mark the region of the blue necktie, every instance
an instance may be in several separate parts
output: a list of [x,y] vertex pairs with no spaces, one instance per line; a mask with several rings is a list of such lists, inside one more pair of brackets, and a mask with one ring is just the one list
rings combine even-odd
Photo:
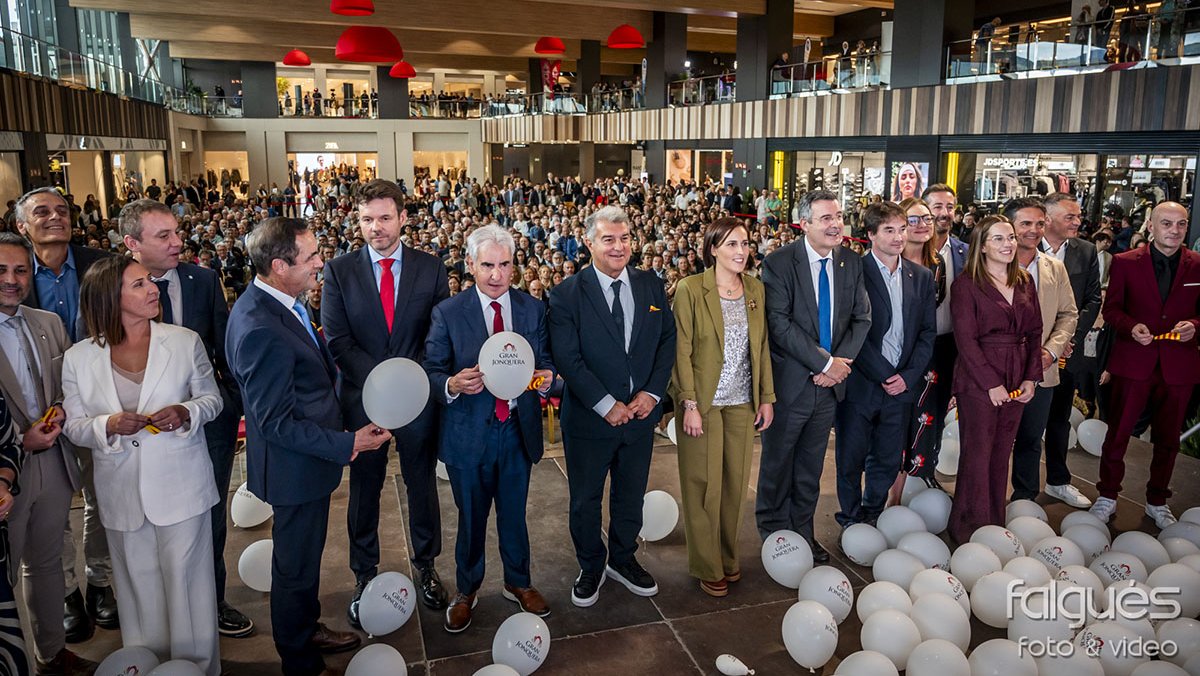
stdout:
[[301,322],[315,344],[320,348],[320,343],[314,330],[308,314],[303,304],[298,301],[293,305],[293,309],[299,314]]
[[831,351],[832,334],[831,317],[831,297],[829,281],[826,272],[828,258],[820,259],[821,267],[818,290],[819,336],[820,346],[827,352]]

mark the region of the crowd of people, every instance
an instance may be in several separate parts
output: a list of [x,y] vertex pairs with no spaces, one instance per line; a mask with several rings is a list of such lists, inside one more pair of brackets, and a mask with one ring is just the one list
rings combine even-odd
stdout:
[[[873,523],[910,474],[933,485],[946,412],[956,407],[963,441],[949,533],[958,542],[984,524],[1003,523],[1007,501],[1045,494],[1108,520],[1116,509],[1129,437],[1151,424],[1154,447],[1145,511],[1161,529],[1175,521],[1166,500],[1180,433],[1199,372],[1200,257],[1185,247],[1188,209],[1169,201],[1142,212],[1140,228],[1111,210],[1099,224],[1084,223],[1074,195],[1013,199],[998,215],[959,205],[949,185],[933,184],[897,204],[876,198],[846,206],[824,189],[801,195],[787,220],[778,193],[713,184],[656,184],[622,177],[585,182],[569,177],[482,183],[455,171],[419,176],[412,189],[341,166],[289,175],[285,190],[238,191],[198,180],[134,194],[110,219],[52,188],[37,189],[10,203],[0,241],[0,388],[12,425],[0,446],[0,508],[33,648],[29,657],[7,642],[13,673],[78,674],[95,668],[65,646],[91,637],[93,625],[121,629],[123,642],[220,674],[218,636],[247,636],[254,622],[224,601],[225,506],[239,420],[245,415],[249,490],[274,507],[271,623],[284,674],[323,674],[322,653],[353,649],[362,639],[322,624],[317,596],[331,495],[350,466],[347,532],[355,591],[346,617],[358,629],[360,595],[379,571],[379,501],[390,447],[396,449],[405,482],[417,596],[454,634],[468,629],[484,581],[488,514],[496,505],[505,598],[542,617],[552,606],[533,584],[525,514],[531,468],[543,455],[541,398],[559,397],[570,494],[570,535],[579,566],[570,602],[591,607],[607,578],[644,597],[658,593],[657,582],[635,557],[652,449],[670,414],[679,419],[679,474],[690,571],[704,593],[720,598],[741,578],[738,530],[756,432],[762,443],[755,512],[761,538],[787,528],[806,538],[818,563],[829,560],[812,527],[825,455],[834,426],[839,524]],[[421,415],[402,429],[382,430],[364,412],[365,383],[374,366],[396,356],[416,360],[428,375],[432,395]],[[535,384],[513,400],[497,399],[486,389],[477,363],[485,338],[505,329],[523,335],[534,349]],[[1073,485],[1067,463],[1070,410],[1078,394],[1108,425],[1095,504]],[[457,515],[453,595],[436,570],[443,526],[434,473],[439,458],[447,467]],[[86,501],[83,533],[71,533],[67,511],[78,488]],[[88,579],[74,580],[75,545],[81,540]],[[610,483],[607,539],[600,532],[606,483]]]

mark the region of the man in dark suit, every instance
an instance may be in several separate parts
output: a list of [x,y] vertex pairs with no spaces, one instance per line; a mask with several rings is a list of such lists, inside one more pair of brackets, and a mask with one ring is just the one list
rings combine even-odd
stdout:
[[[403,194],[394,183],[378,178],[361,187],[356,197],[360,227],[369,245],[356,252],[334,259],[325,270],[321,314],[326,338],[341,372],[341,406],[348,427],[358,427],[368,422],[362,403],[362,389],[372,369],[386,359],[403,357],[421,364],[433,306],[449,297],[447,270],[438,258],[400,244],[400,235],[407,220]],[[417,419],[393,434],[408,498],[409,525],[413,549],[410,554],[423,604],[436,611],[446,607],[447,595],[433,564],[441,549],[441,519],[436,487],[436,409],[431,400]],[[380,557],[378,531],[380,498],[387,471],[387,453],[368,453],[351,464],[347,526],[350,543],[350,566],[356,578],[356,589],[347,613],[352,626],[358,627],[358,602],[366,585],[376,575]]]
[[242,392],[246,415],[248,489],[273,507],[272,537],[274,544],[270,598],[273,637],[285,676],[310,676],[326,673],[321,653],[355,649],[361,641],[355,633],[333,631],[320,622],[319,583],[331,495],[340,483],[344,468],[362,452],[375,450],[390,438],[390,433],[370,423],[353,432],[345,432],[335,389],[337,368],[324,340],[313,328],[298,297],[315,286],[322,263],[314,236],[299,219],[271,218],[259,223],[247,238],[247,248],[258,275],[234,307],[229,319],[226,344],[230,367]]
[[828,562],[828,554],[814,538],[813,517],[820,492],[820,478],[838,400],[844,396],[846,379],[871,327],[870,305],[863,280],[862,258],[841,245],[843,229],[842,208],[833,192],[819,190],[806,193],[800,200],[796,212],[805,237],[770,254],[763,263],[768,329],[777,398],[777,418],[764,433],[755,517],[761,538],[786,528],[803,536],[811,545],[815,562]]
[[1200,382],[1200,356],[1195,343],[1200,320],[1200,255],[1183,247],[1189,224],[1188,210],[1176,202],[1162,202],[1152,210],[1149,222],[1151,245],[1115,256],[1103,310],[1105,321],[1112,327],[1114,338],[1107,367],[1113,379],[1108,415],[1108,431],[1102,449],[1100,475],[1097,487],[1100,495],[1089,511],[1107,523],[1115,511],[1125,469],[1124,456],[1132,430],[1148,403],[1152,403],[1153,453],[1147,485],[1145,511],[1161,530],[1177,521],[1166,502],[1171,496],[1169,485],[1178,450],[1188,401],[1196,384]]
[[1101,277],[1095,245],[1078,237],[1081,213],[1080,206],[1073,196],[1061,193],[1052,193],[1043,200],[1047,220],[1041,249],[1044,253],[1061,261],[1067,270],[1078,314],[1078,321],[1071,342],[1060,357],[1066,357],[1065,368],[1059,369],[1059,384],[1054,387],[1044,439],[1047,472],[1045,493],[1076,508],[1088,508],[1092,502],[1072,485],[1066,462],[1070,431],[1070,414],[1076,391],[1076,380],[1087,367],[1082,348],[1076,355],[1075,348],[1083,345],[1087,334],[1095,324],[1101,306]]
[[722,198],[721,208],[727,211],[731,214],[741,213],[742,207],[742,198],[735,185],[730,187],[727,194]]
[[952,233],[954,217],[957,206],[956,192],[947,184],[934,184],[925,189],[922,195],[934,219],[936,244],[939,255],[946,263],[945,294],[936,311],[937,336],[934,345],[933,360],[931,366],[936,378],[931,395],[934,399],[934,411],[932,425],[926,433],[933,437],[933,449],[918,474],[932,487],[940,488],[934,473],[938,460],[946,413],[953,395],[953,374],[957,353],[951,314],[951,284],[961,274],[967,260],[968,244],[955,237]]
[[229,369],[225,353],[225,336],[228,318],[227,304],[217,275],[214,271],[178,261],[182,245],[175,217],[166,205],[151,199],[141,199],[128,204],[121,210],[120,227],[124,242],[135,258],[146,267],[158,288],[163,322],[186,327],[199,334],[208,353],[224,405],[220,414],[203,428],[213,467],[219,501],[211,510],[218,625],[220,634],[234,638],[249,636],[253,631],[253,622],[225,601],[226,569],[224,555],[227,531],[227,504],[239,423],[242,413],[241,394]]
[[[71,244],[70,207],[66,199],[54,188],[46,187],[28,192],[17,201],[16,220],[18,231],[32,242],[33,282],[23,305],[54,312],[62,320],[68,336],[75,340],[82,338],[83,324],[79,317],[79,290],[83,277],[94,262],[109,254],[98,250]],[[77,643],[89,639],[94,631],[93,622],[106,629],[119,629],[119,619],[116,601],[111,585],[111,564],[105,532],[99,518],[94,487],[90,449],[79,449],[77,458],[83,481],[84,513],[84,531],[82,535],[87,583],[86,597],[80,590],[75,573],[76,547],[69,520],[64,534],[63,565],[65,580],[64,623],[67,643]]]
[[431,381],[431,396],[445,406],[440,422],[439,455],[446,466],[459,514],[456,549],[457,593],[446,612],[445,629],[453,634],[467,629],[484,575],[487,524],[493,501],[496,505],[497,530],[504,573],[503,596],[519,605],[523,611],[547,617],[551,610],[531,581],[529,544],[525,516],[531,467],[543,456],[543,442],[539,393],[529,388],[514,400],[500,400],[485,390],[480,367],[480,347],[495,332],[512,331],[527,339],[534,350],[534,382],[541,378],[540,392],[547,393],[553,381],[544,303],[510,287],[515,247],[512,235],[495,224],[475,230],[467,239],[468,263],[475,281],[474,290],[459,294],[434,308],[424,366]]
[[[636,541],[642,525],[642,505],[649,471],[655,426],[662,415],[660,401],[666,392],[675,353],[675,326],[662,282],[652,274],[630,267],[631,235],[628,217],[619,207],[611,206],[594,211],[586,220],[585,242],[594,256],[592,268],[569,277],[551,291],[550,325],[553,359],[565,381],[562,422],[570,495],[570,531],[581,571],[572,589],[572,603],[583,608],[594,604],[606,575],[642,597],[657,594],[657,582],[635,559]],[[611,478],[608,550],[601,537],[602,501],[606,478]]]
[[871,203],[864,212],[863,224],[871,243],[871,250],[863,257],[862,270],[871,310],[870,329],[846,382],[846,396],[837,406],[836,423],[837,492],[841,510],[835,518],[844,527],[861,522],[874,523],[885,506],[890,488],[900,470],[910,412],[924,382],[936,333],[933,275],[930,269],[902,258],[907,225],[905,212],[894,202]]

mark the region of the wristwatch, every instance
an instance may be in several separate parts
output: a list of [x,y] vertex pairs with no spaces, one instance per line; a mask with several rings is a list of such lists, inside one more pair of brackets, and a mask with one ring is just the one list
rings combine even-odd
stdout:
[[688,400],[682,401],[682,407],[687,411],[698,411],[698,404],[694,401]]

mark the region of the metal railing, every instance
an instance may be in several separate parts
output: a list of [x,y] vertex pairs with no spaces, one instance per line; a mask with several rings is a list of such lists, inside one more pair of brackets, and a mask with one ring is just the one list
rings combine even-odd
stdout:
[[567,115],[584,114],[588,112],[587,105],[587,98],[581,94],[564,92],[542,93],[532,94],[510,94],[484,103],[481,110],[481,117],[498,117],[512,115],[540,114]]
[[288,95],[278,100],[279,116],[285,117],[366,118],[375,118],[378,114],[378,102],[368,97],[365,101],[360,97],[354,97],[348,100],[320,98],[314,105],[314,99],[307,96],[299,100],[299,106],[293,96]]
[[845,56],[836,56],[808,62],[773,67],[771,73],[771,98],[777,98],[820,93],[839,93],[874,88],[887,88],[890,80],[891,52],[866,51]]
[[975,38],[950,43],[947,47],[947,80],[951,82],[1034,72],[1067,74],[1080,71],[1136,67],[1140,64],[1168,65],[1180,63],[1184,58],[1200,56],[1200,8],[1177,9],[1172,6],[1165,9],[1151,13],[1127,11],[1111,20],[1037,25],[982,35],[977,32]]
[[732,73],[692,78],[668,83],[667,88],[667,104],[672,107],[701,105],[713,103],[731,102],[735,100],[736,82],[736,76]]
[[481,112],[484,102],[473,98],[449,98],[428,97],[424,98],[410,98],[410,116],[416,118],[477,118],[481,116]]
[[628,87],[615,89],[594,91],[587,95],[587,112],[591,113],[612,112],[645,108],[645,98],[644,93],[640,87]]

